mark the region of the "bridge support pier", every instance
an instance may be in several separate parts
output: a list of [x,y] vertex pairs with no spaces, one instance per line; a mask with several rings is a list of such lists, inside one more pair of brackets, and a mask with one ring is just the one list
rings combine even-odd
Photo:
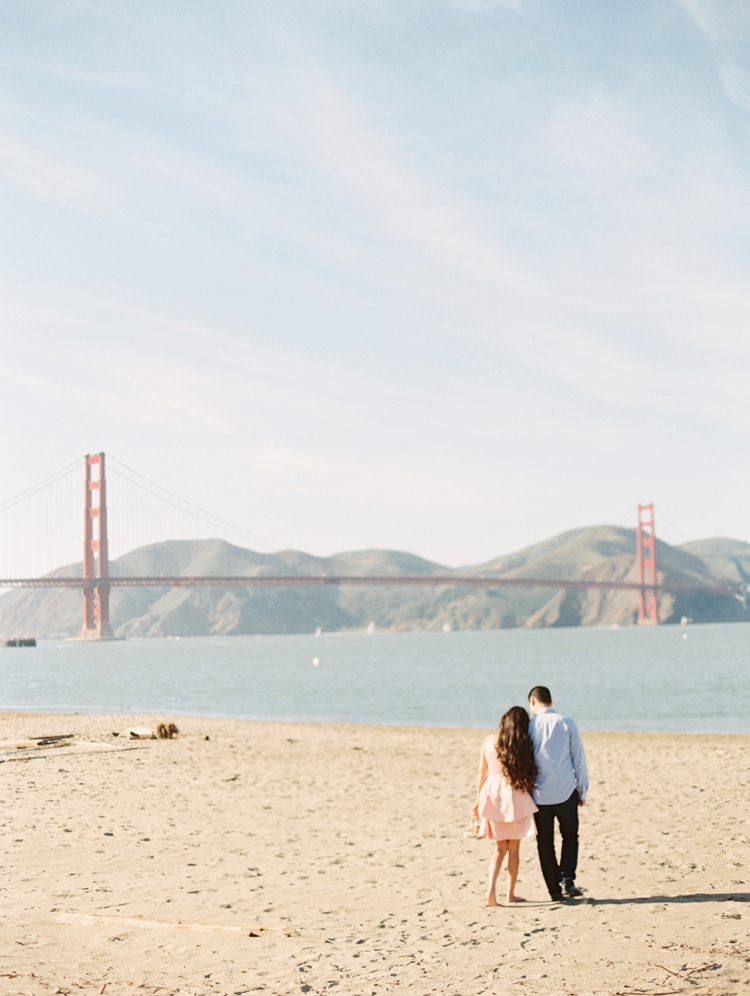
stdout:
[[105,453],[85,456],[84,540],[83,561],[83,624],[80,640],[100,640],[115,639],[109,620],[109,576],[105,464]]
[[658,583],[656,561],[656,541],[654,527],[654,505],[638,505],[638,514],[636,540],[638,583],[640,587],[639,598],[638,625],[658,625],[658,601],[655,587]]

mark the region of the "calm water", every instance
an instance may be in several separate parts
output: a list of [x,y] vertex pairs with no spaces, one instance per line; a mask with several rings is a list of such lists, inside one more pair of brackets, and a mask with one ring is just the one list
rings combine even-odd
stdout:
[[750,733],[750,623],[685,627],[492,631],[478,632],[229,637],[138,640],[97,644],[45,642],[34,648],[0,648],[0,709],[94,712],[150,712],[248,718],[477,727],[492,727],[507,706],[524,702],[529,688],[537,683],[550,685],[557,708],[574,716],[584,729]]

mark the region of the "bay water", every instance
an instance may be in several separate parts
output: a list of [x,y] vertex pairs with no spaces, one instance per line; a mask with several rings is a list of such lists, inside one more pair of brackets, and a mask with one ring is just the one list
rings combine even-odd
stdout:
[[536,683],[550,686],[557,709],[575,717],[582,729],[601,730],[750,733],[750,623],[691,626],[390,633],[208,637],[133,640],[97,643],[43,641],[35,648],[0,648],[0,709],[95,713],[156,713],[169,717],[188,715],[238,718],[491,728],[510,704],[525,704],[527,691]]

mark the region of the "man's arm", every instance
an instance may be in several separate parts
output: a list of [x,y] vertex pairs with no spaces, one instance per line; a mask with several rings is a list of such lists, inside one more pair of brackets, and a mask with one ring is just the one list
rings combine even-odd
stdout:
[[588,787],[588,772],[585,752],[581,737],[577,727],[574,721],[569,720],[569,734],[571,757],[575,774],[579,796],[579,805],[585,804]]

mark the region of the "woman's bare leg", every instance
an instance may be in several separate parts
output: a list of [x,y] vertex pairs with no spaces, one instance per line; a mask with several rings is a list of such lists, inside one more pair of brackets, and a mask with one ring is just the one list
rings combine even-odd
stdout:
[[507,851],[507,841],[496,841],[496,846],[490,857],[488,890],[486,899],[488,907],[497,905],[496,896],[496,884],[503,860]]
[[515,887],[518,875],[520,858],[520,840],[510,840],[507,842],[508,848],[508,863],[507,870],[508,878],[507,901],[509,903],[524,901],[515,895]]

